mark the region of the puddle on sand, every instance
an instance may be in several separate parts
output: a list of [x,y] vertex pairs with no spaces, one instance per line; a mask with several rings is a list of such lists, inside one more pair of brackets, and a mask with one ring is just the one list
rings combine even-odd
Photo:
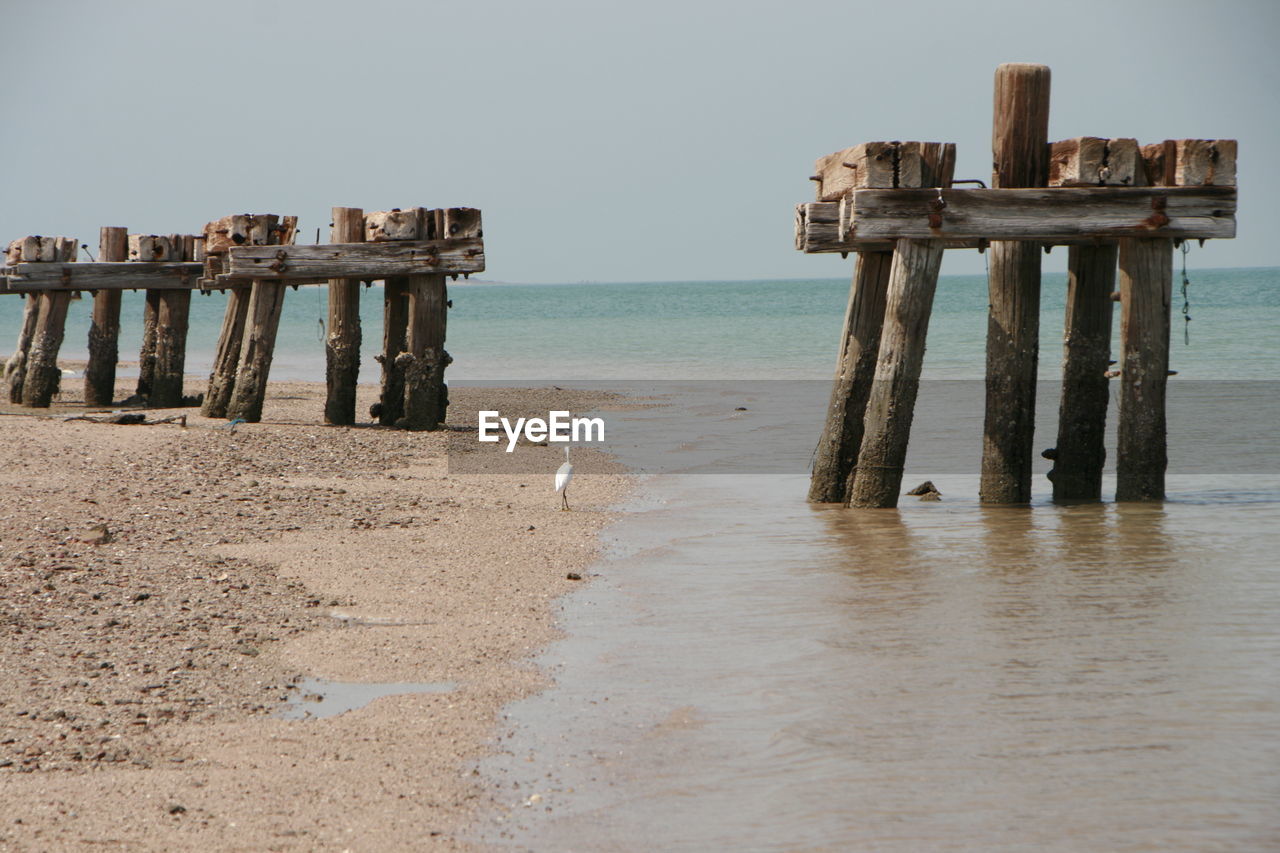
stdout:
[[308,678],[296,684],[297,695],[276,714],[287,719],[302,719],[330,717],[363,707],[375,699],[385,696],[418,693],[449,693],[455,686],[451,683],[365,683],[337,682]]

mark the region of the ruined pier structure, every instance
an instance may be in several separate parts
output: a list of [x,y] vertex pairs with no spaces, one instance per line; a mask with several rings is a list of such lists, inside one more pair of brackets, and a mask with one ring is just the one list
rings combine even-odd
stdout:
[[[856,253],[856,262],[831,399],[812,474],[809,500],[867,507],[897,506],[940,259],[947,248],[990,250],[985,414],[980,499],[991,504],[1015,504],[1030,501],[1039,328],[1041,250],[1064,244],[1069,251],[1062,393],[1052,479],[1054,500],[1100,500],[1109,377],[1119,377],[1119,399],[1116,500],[1163,500],[1167,455],[1165,410],[1174,247],[1184,240],[1235,237],[1236,141],[1181,139],[1141,146],[1135,139],[1084,137],[1048,142],[1050,69],[1041,65],[1005,64],[995,74],[993,187],[954,189],[955,146],[949,143],[871,142],[817,160],[817,202],[797,206],[796,248],[809,253]],[[1121,346],[1118,370],[1110,370],[1113,304],[1120,302]]]
[[146,290],[137,399],[154,408],[181,406],[191,291],[227,291],[227,307],[201,412],[209,417],[260,421],[285,290],[304,285],[326,285],[329,290],[325,420],[333,424],[354,424],[361,341],[359,302],[361,283],[385,282],[381,396],[372,413],[380,423],[411,429],[436,429],[444,423],[447,401],[444,372],[450,358],[444,348],[447,308],[446,278],[484,271],[484,252],[480,210],[411,208],[367,213],[355,208],[334,208],[330,244],[295,245],[297,217],[249,214],[225,217],[206,224],[201,235],[129,235],[124,228],[102,228],[98,261],[76,264],[77,241],[63,237],[27,237],[10,243],[0,273],[0,292],[24,294],[27,301],[17,347],[5,366],[5,386],[11,402],[33,407],[49,407],[62,379],[57,363],[69,303],[81,290],[94,293],[84,397],[88,406],[112,406],[117,366],[121,291]]

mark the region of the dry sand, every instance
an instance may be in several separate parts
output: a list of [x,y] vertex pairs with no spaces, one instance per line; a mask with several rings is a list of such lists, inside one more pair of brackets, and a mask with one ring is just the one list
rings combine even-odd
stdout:
[[[323,385],[273,383],[262,423],[229,429],[185,409],[190,425],[122,426],[63,420],[76,406],[36,414],[10,406],[0,410],[5,438],[0,460],[0,849],[299,850],[468,849],[464,827],[494,799],[475,767],[493,745],[502,706],[546,684],[529,657],[555,636],[550,607],[597,554],[597,534],[630,481],[598,457],[575,456],[575,467],[607,471],[574,477],[571,512],[562,512],[549,483],[562,458],[558,447],[529,449],[546,457],[545,473],[450,475],[445,434],[322,426]],[[448,692],[393,695],[339,716],[298,720],[277,716],[304,677],[363,682],[446,683]],[[583,412],[607,401],[604,395],[555,390],[454,390],[450,422],[455,431],[474,423],[477,409]],[[376,389],[362,388],[360,411],[366,412]]]

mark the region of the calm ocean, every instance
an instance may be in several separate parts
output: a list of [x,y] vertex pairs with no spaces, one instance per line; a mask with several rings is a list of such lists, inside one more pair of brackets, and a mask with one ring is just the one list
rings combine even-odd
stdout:
[[[848,289],[847,280],[521,286],[457,283],[448,337],[452,380],[652,380],[694,401],[630,413],[652,446],[613,446],[622,459],[662,457],[607,535],[595,580],[564,600],[559,618],[568,635],[540,656],[557,685],[508,709],[498,753],[481,768],[506,805],[474,828],[477,840],[517,850],[970,851],[1253,851],[1280,848],[1280,454],[1276,453],[1274,378],[1280,366],[1280,269],[1192,270],[1190,345],[1184,344],[1180,288],[1175,284],[1172,398],[1181,420],[1171,422],[1169,500],[1161,504],[1054,506],[1040,466],[1031,507],[983,507],[977,500],[981,384],[938,382],[932,387],[964,390],[971,412],[942,406],[917,417],[916,431],[934,450],[912,448],[906,485],[931,477],[944,494],[940,504],[905,499],[899,510],[859,511],[805,503],[804,449],[779,471],[761,465],[786,429],[818,438]],[[927,379],[981,380],[987,307],[983,276],[949,276],[940,280],[925,359]],[[323,291],[304,288],[286,300],[273,377],[319,380],[323,375]],[[1064,276],[1045,278],[1040,371],[1047,381],[1059,372]],[[207,372],[223,309],[221,296],[194,299],[189,368]],[[73,305],[64,357],[83,357],[88,301]],[[137,349],[141,296],[126,294],[124,356]],[[0,299],[0,342],[15,337],[21,301]],[[366,303],[366,353],[381,337],[380,299]],[[1051,446],[1056,397],[1041,394],[1041,446]],[[813,404],[787,405],[777,388],[818,388]],[[707,396],[707,380],[757,380]],[[378,367],[369,359],[362,379],[375,382]]]
[[[832,373],[848,290],[847,280],[824,280],[535,285],[473,284],[461,280],[451,285],[448,348],[456,360],[448,373],[452,379],[599,379],[828,378]],[[1175,280],[1173,367],[1186,379],[1271,379],[1280,365],[1280,269],[1192,270],[1190,346],[1183,346],[1180,288]],[[985,276],[942,276],[930,325],[925,370],[926,378],[981,378],[984,360],[986,291]],[[303,287],[286,297],[272,378],[324,381],[324,288]],[[225,304],[223,295],[194,296],[189,337],[188,372],[208,375]],[[1044,279],[1041,358],[1043,376],[1057,375],[1066,276],[1049,274]],[[377,382],[379,366],[371,359],[381,341],[381,301],[375,287],[362,302],[366,357],[361,381]],[[141,333],[142,293],[125,293],[122,312],[121,359],[136,358]],[[68,360],[87,357],[88,299],[72,304],[62,356]],[[10,347],[20,324],[22,299],[0,298],[0,346]]]

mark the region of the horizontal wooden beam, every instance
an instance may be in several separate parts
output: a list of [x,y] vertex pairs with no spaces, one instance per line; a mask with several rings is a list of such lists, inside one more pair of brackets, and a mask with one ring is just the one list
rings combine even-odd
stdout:
[[[842,253],[865,251],[893,251],[894,240],[863,240],[851,238],[841,227],[841,202],[814,202],[796,205],[796,249],[806,253]],[[946,240],[943,245],[949,249],[984,249],[989,241],[980,239]]]
[[0,270],[3,274],[4,289],[10,292],[122,290],[129,289],[166,290],[189,290],[198,288],[204,264],[192,262],[131,262],[68,263],[45,262],[37,263],[20,263]]
[[[213,278],[202,278],[199,283],[201,291],[221,291],[248,286],[251,283],[239,278],[231,278],[226,275],[218,275]],[[309,285],[328,285],[331,281],[327,278],[297,278],[281,279],[271,278],[267,280],[280,282],[294,289],[300,286]]]
[[1049,243],[1084,238],[1161,237],[1184,239],[1231,238],[1235,236],[1236,189],[1232,187],[1096,187],[1088,188],[878,190],[854,190],[847,219],[850,237],[857,240],[916,239],[951,239],[1028,240]]
[[336,278],[382,279],[388,276],[431,274],[468,274],[482,272],[486,266],[482,239],[441,240],[278,246],[232,246],[227,253],[228,263],[224,274],[218,276],[218,282],[242,282],[256,280],[292,281],[305,279]]

